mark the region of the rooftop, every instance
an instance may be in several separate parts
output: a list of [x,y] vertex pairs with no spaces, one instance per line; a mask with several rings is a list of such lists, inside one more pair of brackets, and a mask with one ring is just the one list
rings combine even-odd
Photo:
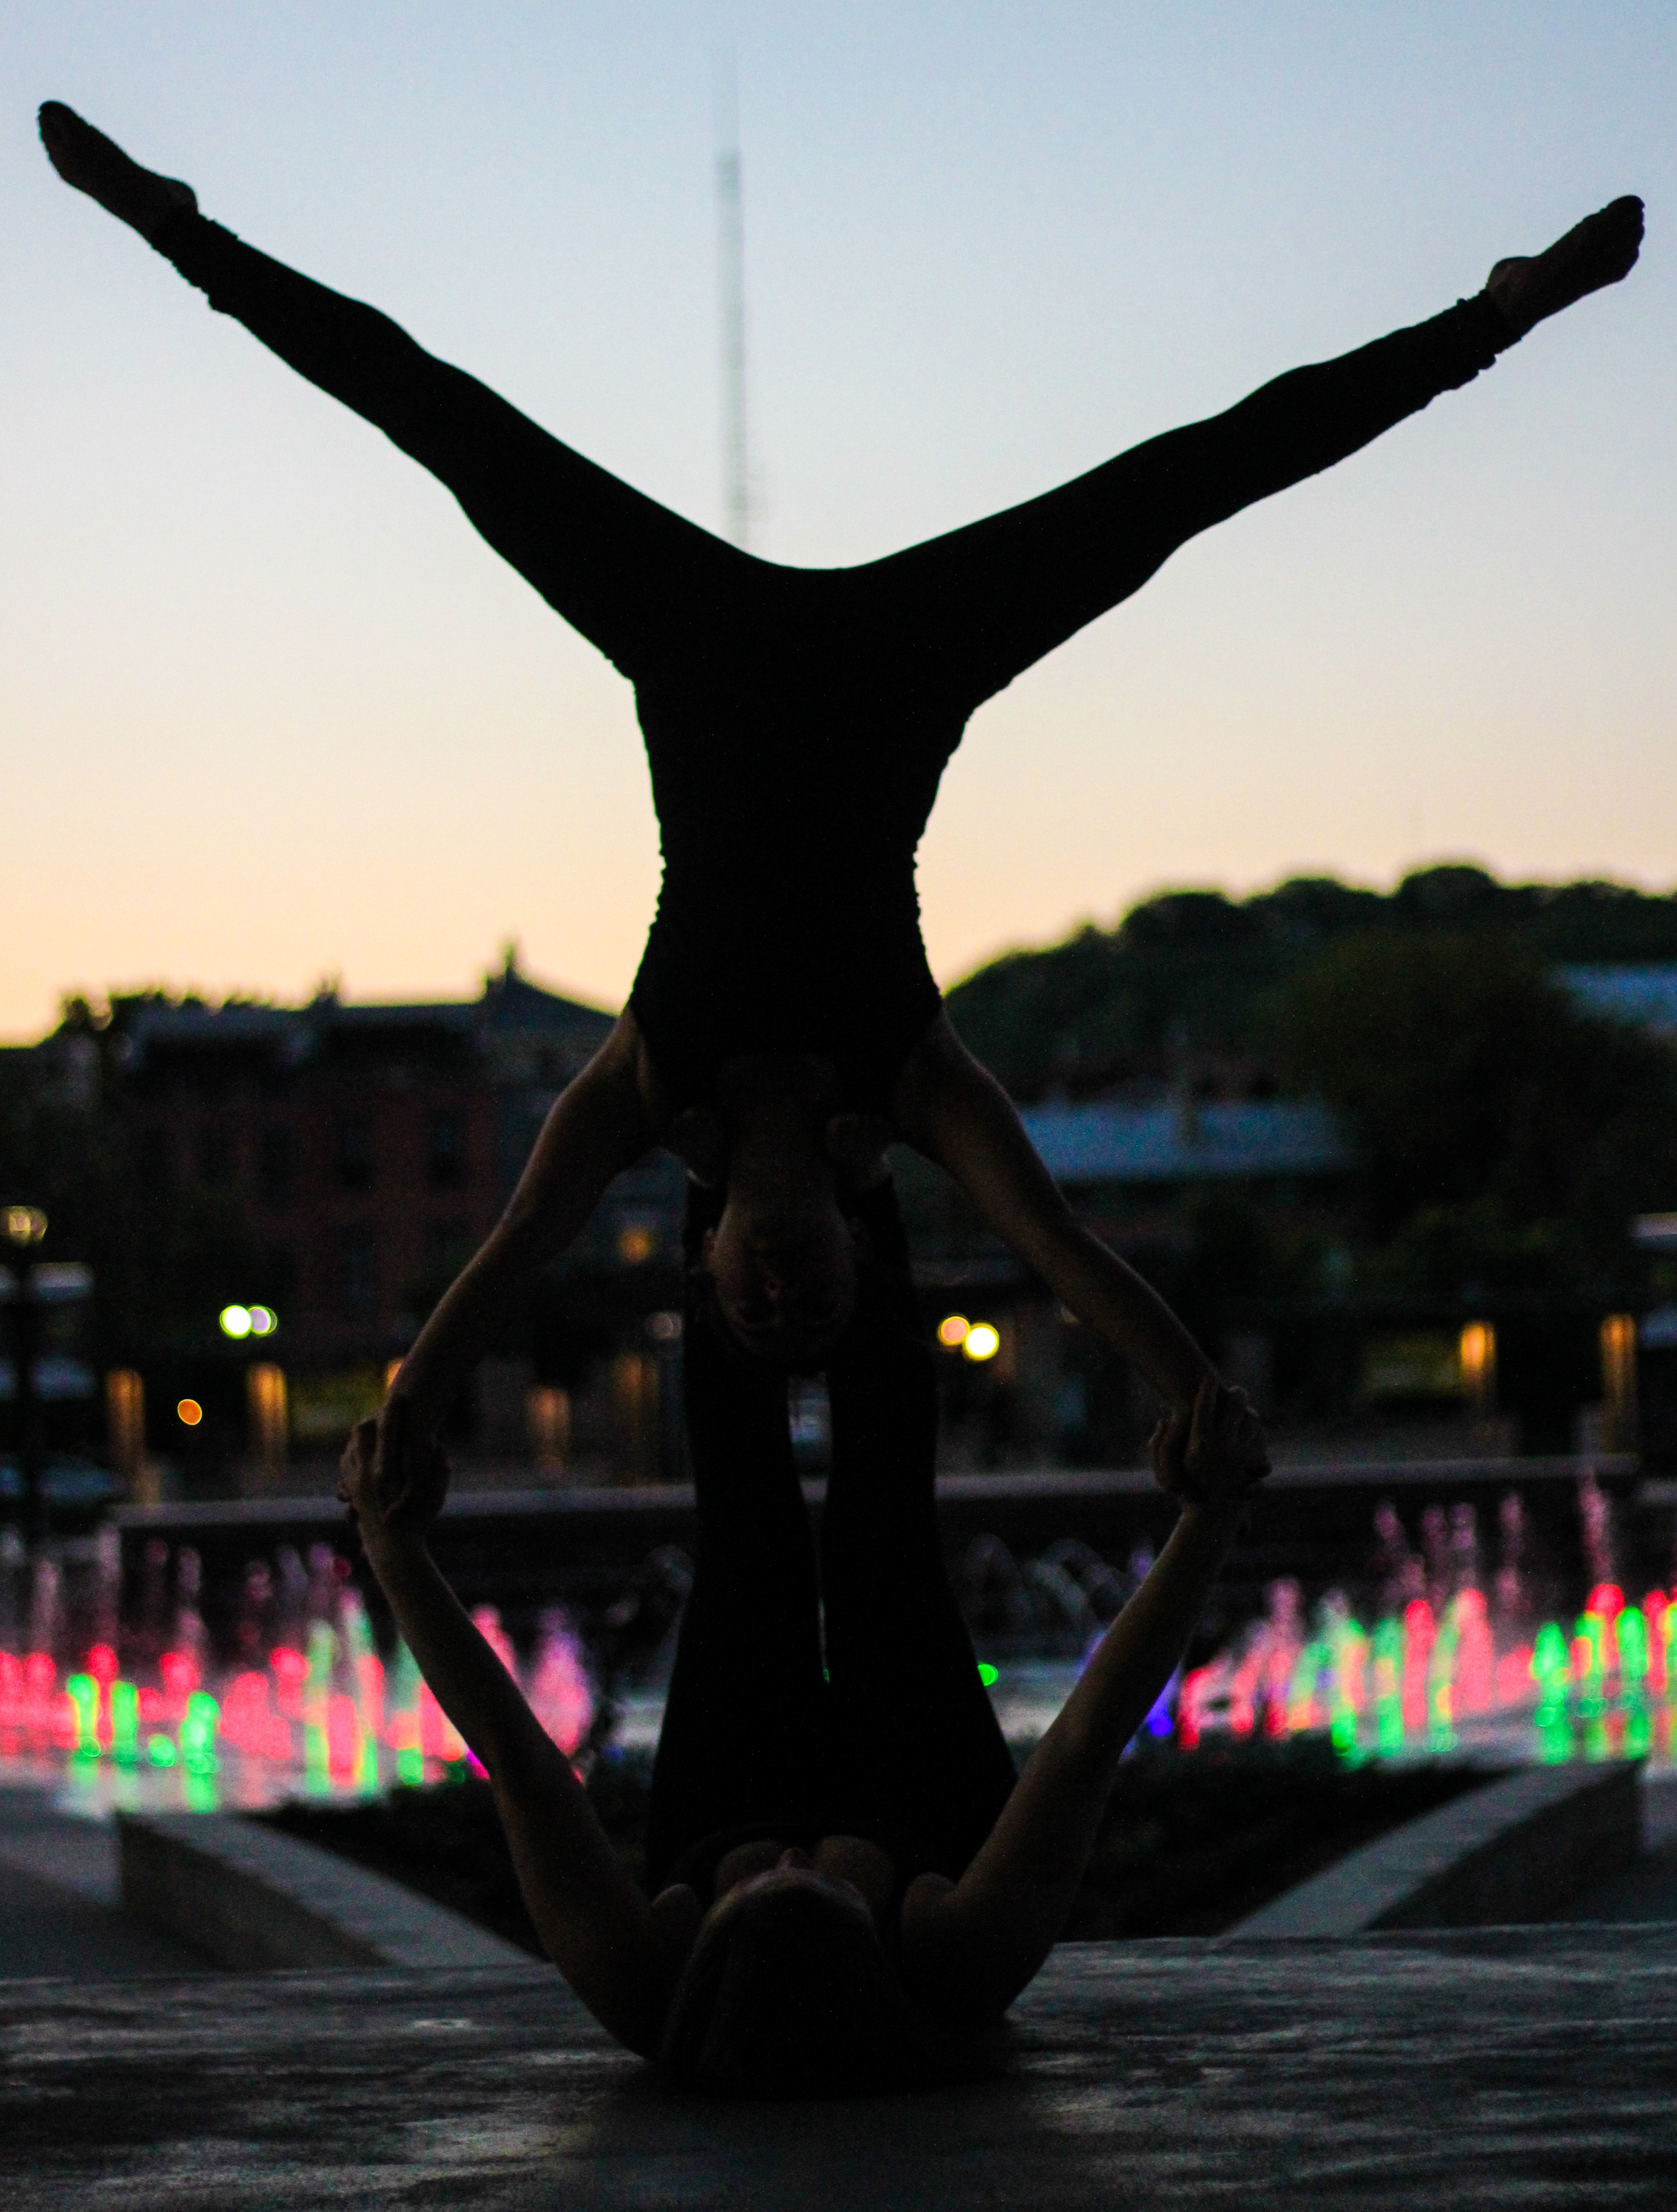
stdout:
[[1577,1005],[1585,1012],[1644,1028],[1662,1036],[1677,1038],[1677,961],[1656,963],[1564,965],[1553,973]]
[[114,1020],[125,1042],[129,1069],[138,1073],[160,1051],[256,1051],[295,1067],[338,1042],[423,1031],[496,1045],[528,1038],[591,1048],[604,1040],[615,1018],[610,1012],[540,987],[520,972],[510,952],[502,969],[487,975],[481,996],[474,1000],[346,1002],[327,989],[301,1007],[231,1000],[217,1006],[201,1001],[143,999],[118,1003]]
[[1221,1178],[1326,1177],[1346,1174],[1354,1166],[1354,1156],[1326,1107],[1309,1102],[1267,1101],[1200,1104],[1188,1101],[1141,1106],[1111,1102],[1030,1109],[1022,1117],[1032,1142],[1055,1180],[1064,1187],[1105,1183],[1149,1183]]

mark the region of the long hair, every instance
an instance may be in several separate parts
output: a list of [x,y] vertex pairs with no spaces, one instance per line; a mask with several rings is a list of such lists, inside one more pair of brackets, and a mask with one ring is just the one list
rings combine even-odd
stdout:
[[666,2077],[681,2086],[721,2095],[771,2097],[836,2095],[909,2088],[950,2078],[951,2064],[928,2024],[914,2012],[866,1915],[808,1883],[769,1883],[730,1900],[702,1926],[670,2004],[659,2056]]

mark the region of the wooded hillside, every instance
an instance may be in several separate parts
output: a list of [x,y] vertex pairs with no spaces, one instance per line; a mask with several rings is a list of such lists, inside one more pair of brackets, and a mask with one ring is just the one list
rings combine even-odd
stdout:
[[1242,901],[1210,889],[1168,892],[1137,906],[1111,931],[1086,927],[1054,947],[1005,954],[948,993],[950,1012],[963,1037],[1022,1103],[1055,1095],[1084,1097],[1135,1085],[1200,1079],[1206,1088],[1261,1093],[1282,1078],[1284,989],[1336,943],[1360,936],[1496,938],[1538,970],[1562,963],[1677,962],[1677,896],[1655,896],[1612,883],[1506,885],[1478,867],[1454,865],[1418,871],[1387,896],[1325,878],[1298,878]]

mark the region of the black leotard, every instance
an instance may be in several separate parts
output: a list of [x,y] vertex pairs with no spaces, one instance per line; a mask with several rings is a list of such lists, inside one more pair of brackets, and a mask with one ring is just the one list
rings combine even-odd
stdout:
[[884,1109],[904,1060],[940,1004],[920,937],[914,858],[942,772],[973,709],[1045,653],[1135,590],[1186,540],[1244,506],[1333,464],[1487,365],[1512,335],[1486,295],[1330,362],[1291,372],[1219,416],[1155,438],[1040,499],[882,560],[845,570],[798,570],[753,558],[674,515],[554,440],[478,382],[425,353],[389,319],[286,269],[195,214],[167,217],[155,242],[181,272],[295,368],[374,422],[447,484],[487,540],[635,684],[663,842],[664,886],[631,1000],[654,1064],[677,1107],[711,1100],[721,1064],[742,1050],[781,1048],[818,1053],[835,1063],[848,1105]]
[[758,606],[767,646],[718,641],[709,665],[636,685],[661,832],[663,876],[659,904],[629,1000],[656,1066],[677,1104],[712,1102],[720,1065],[739,1052],[774,1048],[819,1054],[835,1064],[844,1103],[859,1110],[886,1111],[900,1067],[941,1006],[921,940],[914,860],[945,762],[960,738],[960,718],[926,707],[915,727],[854,645],[861,621],[834,623],[831,590],[806,591],[797,572],[776,570]]

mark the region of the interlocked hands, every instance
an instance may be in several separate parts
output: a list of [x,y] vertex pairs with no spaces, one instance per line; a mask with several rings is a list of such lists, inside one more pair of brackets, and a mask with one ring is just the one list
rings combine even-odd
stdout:
[[416,1435],[407,1399],[400,1395],[389,1398],[377,1417],[362,1420],[354,1430],[342,1457],[337,1492],[368,1544],[390,1534],[423,1534],[435,1520],[447,1497],[450,1470],[446,1456],[434,1441]]
[[1232,1505],[1249,1497],[1271,1469],[1261,1424],[1245,1392],[1208,1376],[1200,1382],[1192,1409],[1161,1417],[1149,1443],[1155,1477],[1163,1489],[1186,1502],[1207,1505]]

